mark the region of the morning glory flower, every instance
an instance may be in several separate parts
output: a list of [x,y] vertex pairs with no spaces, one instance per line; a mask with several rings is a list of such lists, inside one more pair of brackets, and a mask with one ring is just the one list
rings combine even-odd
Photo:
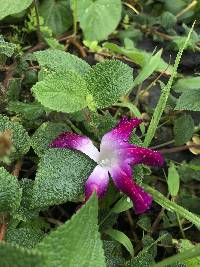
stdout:
[[100,147],[100,151],[96,148],[88,137],[79,135],[71,132],[65,132],[60,134],[52,143],[49,147],[75,149],[81,151],[97,163],[97,165],[85,183],[85,200],[87,200],[95,190],[99,198],[103,197],[108,187],[109,181],[109,176],[111,176],[116,187],[125,194],[132,200],[136,214],[140,214],[151,208],[152,196],[147,193],[138,185],[136,183],[132,177],[132,166],[138,164],[144,164],[150,166],[161,166],[164,161],[162,156],[160,153],[147,148],[141,147],[128,143],[128,141],[133,129],[139,125],[142,121],[141,119],[135,118],[128,120],[127,118],[123,118],[116,127],[104,135],[101,141]]

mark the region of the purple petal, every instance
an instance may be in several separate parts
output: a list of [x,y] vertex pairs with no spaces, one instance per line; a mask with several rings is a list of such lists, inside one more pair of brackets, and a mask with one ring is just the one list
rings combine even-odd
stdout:
[[162,155],[158,152],[144,147],[140,147],[133,145],[130,144],[127,148],[121,149],[122,150],[117,153],[121,154],[122,159],[126,160],[129,164],[134,164],[132,165],[139,164],[144,164],[150,166],[162,166],[164,163],[164,159]]
[[129,120],[125,117],[123,118],[122,118],[118,125],[112,130],[104,135],[102,139],[101,146],[101,147],[110,146],[112,142],[115,146],[117,146],[118,147],[126,145],[126,143],[128,140],[132,132],[133,128],[137,127],[142,121],[141,119],[135,118]]
[[98,161],[99,153],[98,149],[94,146],[92,142],[89,138],[85,136],[81,136],[77,134],[70,132],[62,132],[50,145],[50,147],[57,148],[64,148],[75,149],[80,151],[84,153],[96,162]]
[[130,166],[127,164],[122,167],[117,167],[119,166],[114,167],[110,172],[111,175],[116,187],[128,196],[129,196],[133,203],[135,211],[136,214],[140,214],[145,212],[146,211],[151,207],[152,201],[152,197],[147,193],[138,185],[134,181],[131,176],[131,170]]
[[97,165],[89,177],[85,184],[85,194],[86,200],[91,196],[94,191],[96,191],[97,195],[99,198],[103,197],[107,189],[109,181],[109,176],[108,171],[101,167],[102,166]]

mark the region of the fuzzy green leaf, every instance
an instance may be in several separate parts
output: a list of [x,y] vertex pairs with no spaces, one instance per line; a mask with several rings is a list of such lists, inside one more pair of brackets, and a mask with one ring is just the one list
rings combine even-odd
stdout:
[[108,35],[114,31],[118,24],[121,18],[121,0],[99,0],[95,1],[91,0],[77,0],[77,14],[80,25],[84,33],[85,39],[91,41],[95,40],[99,41],[105,39]]
[[39,7],[39,11],[40,15],[44,18],[45,25],[47,25],[52,31],[55,35],[60,35],[67,31],[72,24],[72,18],[69,6],[69,0],[57,0],[59,1],[51,0],[44,0]]
[[97,224],[98,222],[97,218],[98,214],[98,205],[96,196],[93,195],[85,205],[66,223],[53,232],[39,244],[36,246],[36,250],[45,254],[48,260],[47,265],[50,267],[72,267],[76,266],[85,267],[105,267],[105,260]]
[[200,89],[200,77],[189,77],[185,78],[179,79],[173,87],[173,91],[174,90],[177,92],[182,92],[192,89]]
[[132,89],[133,83],[132,69],[127,65],[117,60],[107,60],[103,62],[96,64],[92,69],[86,76],[86,81],[88,85],[88,89],[92,96],[95,103],[98,108],[103,108],[111,106],[114,103],[122,96],[126,94],[130,90]]
[[72,201],[80,199],[80,194],[83,193],[84,183],[95,166],[94,162],[82,153],[66,149],[58,149],[49,149],[41,160],[36,177],[34,186],[33,190],[33,194],[32,207],[46,207],[52,205],[63,203],[67,201]]
[[61,133],[65,131],[69,131],[70,129],[66,124],[62,123],[45,122],[36,130],[31,139],[31,145],[33,148],[36,154],[39,156],[43,155],[44,153],[48,148],[50,143]]
[[8,117],[0,115],[0,133],[2,134],[6,132],[4,131],[10,131],[10,137],[11,145],[12,147],[11,152],[9,155],[9,159],[12,160],[16,159],[18,157],[23,154],[27,153],[30,147],[30,139],[28,134],[22,125],[17,122],[10,121]]
[[13,55],[15,48],[16,50],[16,45],[8,42],[5,42],[3,37],[2,36],[1,34],[0,36],[0,54],[7,55],[5,56],[10,57]]
[[196,111],[200,111],[200,89],[195,89],[191,90],[188,90],[182,94],[179,98],[177,102],[177,104],[175,108],[177,110],[187,110]]
[[188,140],[190,140],[193,134],[194,130],[194,125],[195,127],[192,117],[189,115],[184,115],[175,120],[174,127],[175,144],[178,146],[181,145],[185,144]]
[[37,252],[23,248],[19,247],[16,247],[10,244],[2,242],[0,242],[0,266],[5,267],[42,267],[47,266],[43,263],[45,263],[44,258],[41,254],[40,252]]
[[32,91],[33,91],[37,100],[44,106],[53,110],[64,112],[68,113],[77,111],[82,109],[87,106],[86,102],[87,86],[85,80],[77,73],[68,70],[68,71],[56,73],[51,74],[45,77],[45,79],[37,83],[32,87]]
[[9,173],[2,167],[0,169],[0,212],[5,212],[9,211],[12,212],[16,210],[19,207],[21,199],[22,191],[19,185],[17,178]]
[[34,0],[22,0],[24,1],[18,0],[9,0],[3,1],[5,0],[0,0],[0,4],[1,8],[0,11],[0,20],[1,20],[9,15],[17,14],[18,13],[29,7],[33,1]]
[[40,66],[47,69],[51,71],[57,71],[57,72],[61,71],[70,70],[79,73],[80,75],[84,75],[89,71],[91,70],[91,66],[81,59],[69,53],[64,52],[56,49],[48,49],[44,51],[38,51],[34,53],[38,62]]

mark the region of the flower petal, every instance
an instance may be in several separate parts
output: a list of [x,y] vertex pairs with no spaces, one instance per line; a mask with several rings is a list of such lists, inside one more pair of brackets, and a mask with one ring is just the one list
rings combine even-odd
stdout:
[[162,155],[157,151],[152,150],[148,148],[135,146],[130,144],[127,148],[121,149],[122,150],[117,152],[122,156],[120,157],[129,163],[134,165],[137,164],[144,164],[150,166],[162,166],[164,163],[164,159]]
[[118,125],[112,130],[104,135],[102,139],[101,146],[101,150],[103,146],[104,147],[109,146],[113,144],[114,144],[115,148],[116,146],[118,147],[126,145],[126,143],[128,140],[132,132],[133,128],[137,127],[142,121],[141,119],[135,118],[129,120],[125,117],[123,118],[122,118]]
[[146,211],[151,207],[152,201],[152,197],[147,193],[138,185],[134,181],[131,176],[131,170],[130,166],[127,164],[122,167],[115,166],[110,172],[111,175],[116,187],[128,196],[129,196],[133,203],[135,211],[136,214],[140,214],[145,212]]
[[97,195],[99,198],[103,197],[107,189],[109,181],[109,176],[108,171],[101,167],[102,166],[97,165],[89,177],[85,184],[85,194],[86,200],[91,196],[94,191],[96,191]]
[[84,153],[96,162],[98,162],[99,154],[99,153],[98,149],[94,146],[92,142],[89,138],[85,136],[81,136],[77,134],[70,132],[62,132],[50,145],[50,147],[59,148],[64,148],[75,149],[80,151]]

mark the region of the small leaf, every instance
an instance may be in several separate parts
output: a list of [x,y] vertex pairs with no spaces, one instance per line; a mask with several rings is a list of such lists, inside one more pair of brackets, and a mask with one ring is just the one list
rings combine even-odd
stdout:
[[140,84],[146,79],[156,70],[160,63],[161,58],[162,50],[159,50],[156,54],[151,57],[147,63],[148,64],[145,64],[134,81],[134,87]]
[[77,111],[82,109],[86,107],[87,105],[86,101],[87,87],[85,80],[77,73],[68,70],[64,72],[55,73],[48,75],[41,81],[35,84],[32,88],[33,93],[34,93],[36,98],[40,103],[46,107],[56,111],[66,112],[68,113]]
[[[28,134],[22,125],[17,122],[10,121],[8,117],[0,115],[0,134],[5,133],[5,131],[10,131],[10,136],[11,146],[11,152],[9,155],[9,160],[13,160],[26,153],[27,153],[30,147],[30,139]],[[2,155],[1,155],[2,157],[4,156]]]
[[114,31],[120,21],[121,17],[121,0],[95,0],[97,1],[89,0],[84,1],[82,0],[77,0],[77,14],[81,29],[83,30],[85,39],[91,41],[99,41],[105,39],[108,35]]
[[112,209],[112,212],[116,213],[120,213],[129,209],[133,207],[132,201],[126,196],[124,196],[118,201],[117,202]]
[[[3,37],[2,36],[1,34],[0,37],[0,54],[6,55],[7,57],[11,57],[13,54],[16,48],[16,45],[8,42],[5,42]],[[2,9],[2,6],[1,7]]]
[[17,178],[9,173],[2,167],[0,167],[0,212],[13,212],[19,207],[21,199],[22,193],[22,191],[19,185]]
[[40,15],[44,18],[44,24],[50,28],[55,35],[60,35],[67,31],[72,24],[72,16],[70,10],[69,0],[56,0],[58,1],[52,0],[44,0],[39,7],[39,11]]
[[115,240],[122,244],[132,256],[134,253],[134,251],[133,246],[129,238],[122,232],[118,230],[110,228],[111,229],[109,229],[104,232]]
[[188,90],[181,95],[178,100],[176,105],[175,110],[187,110],[196,111],[200,111],[200,89],[195,89],[191,90]]
[[[196,246],[192,244],[190,240],[185,239],[181,239],[179,244],[180,248],[179,246],[179,251],[182,252],[187,251],[187,249],[190,249],[195,247]],[[194,258],[183,261],[183,263],[185,263],[187,267],[196,267],[200,266],[200,257],[195,257],[197,258]]]
[[9,0],[3,1],[5,0],[0,0],[0,7],[1,5],[0,14],[0,20],[1,20],[9,15],[12,15],[18,13],[22,11],[30,6],[33,0],[22,0],[24,1],[18,0]]
[[175,120],[174,127],[175,144],[178,146],[181,145],[185,144],[188,140],[190,140],[193,134],[194,130],[194,125],[195,127],[192,117],[189,115],[184,115]]
[[36,246],[36,250],[41,253],[45,254],[47,258],[47,267],[72,267],[76,266],[85,267],[105,267],[105,260],[99,233],[97,224],[98,208],[97,198],[94,194],[88,201],[71,219],[54,231],[40,243]]
[[96,64],[92,69],[86,76],[86,80],[88,87],[89,92],[92,94],[95,103],[98,108],[103,108],[111,106],[114,103],[122,96],[129,92],[132,89],[133,83],[132,69],[127,65],[117,60],[107,60],[103,62]]
[[169,194],[170,192],[171,196],[175,196],[174,197],[178,194],[180,183],[179,173],[177,172],[176,167],[172,162],[171,165],[168,170],[168,179],[167,179]]
[[33,195],[32,204],[33,208],[39,207],[42,208],[52,205],[63,203],[67,201],[76,201],[80,198],[80,194],[83,193],[84,183],[87,179],[95,166],[95,164],[90,158],[79,152],[66,149],[57,149],[56,148],[47,150],[40,162],[39,167],[37,172],[34,186],[33,191]]

